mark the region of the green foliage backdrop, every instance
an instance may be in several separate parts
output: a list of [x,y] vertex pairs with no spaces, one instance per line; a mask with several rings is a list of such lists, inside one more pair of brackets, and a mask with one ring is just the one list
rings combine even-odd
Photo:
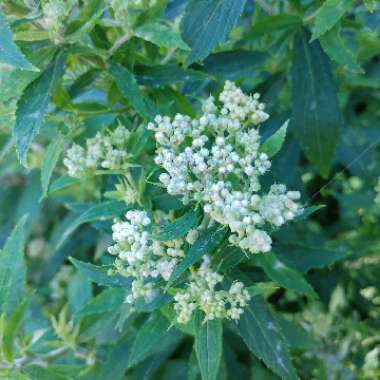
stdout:
[[[1,0],[0,13],[0,378],[12,380],[176,380],[298,379],[333,380],[380,379],[380,255],[380,3],[372,0]],[[157,135],[148,128],[157,115],[196,117],[203,112],[201,103],[211,94],[218,98],[226,81],[234,81],[246,94],[260,93],[270,118],[260,124],[261,145],[258,153],[272,160],[271,173],[263,180],[265,189],[272,183],[284,183],[290,189],[300,191],[303,212],[289,216],[292,221],[280,228],[270,227],[271,252],[252,254],[249,249],[231,244],[231,225],[220,220],[211,224],[201,200],[189,202],[166,191],[155,156]],[[127,268],[120,267],[106,250],[113,244],[112,225],[131,209],[146,210],[153,223],[151,240],[177,250],[176,240],[185,243],[181,259],[164,280],[153,280],[160,293],[150,300],[139,297],[132,305],[134,282]],[[207,310],[194,310],[188,323],[181,323],[174,299],[187,291],[186,282],[201,272],[200,260],[205,255],[211,257],[212,269],[223,275],[223,289],[237,280],[245,286],[248,300],[239,319],[205,318]],[[69,166],[95,136],[116,136],[112,144],[127,155],[123,165],[88,168],[77,176]]]

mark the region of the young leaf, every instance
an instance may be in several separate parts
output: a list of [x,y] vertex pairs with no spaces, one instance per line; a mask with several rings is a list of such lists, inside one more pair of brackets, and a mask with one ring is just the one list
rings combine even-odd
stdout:
[[337,99],[336,91],[329,61],[318,42],[309,43],[309,33],[305,30],[301,30],[295,35],[292,74],[292,124],[301,141],[303,149],[307,157],[311,161],[322,176],[327,177],[329,173],[334,157],[342,120]]
[[15,339],[16,333],[17,333],[23,319],[28,308],[30,300],[31,299],[27,298],[20,304],[10,318],[5,321],[5,326],[3,334],[3,339],[2,343],[3,353],[5,357],[9,362],[13,362],[13,355]]
[[199,217],[200,217],[199,213],[193,210],[190,210],[180,217],[176,219],[171,223],[163,226],[159,226],[158,229],[154,235],[154,239],[161,241],[168,241],[178,239],[186,235],[189,231],[197,226],[199,221]]
[[320,42],[323,49],[326,53],[332,60],[346,68],[348,70],[355,73],[364,73],[364,71],[355,58],[353,54],[349,48],[345,44],[339,33],[339,27],[334,27],[329,31],[319,38]]
[[183,41],[180,35],[171,28],[165,25],[155,22],[149,22],[137,28],[134,33],[135,35],[160,47],[172,48],[176,48],[184,50],[190,50],[189,46]]
[[186,254],[185,258],[176,266],[166,286],[169,287],[179,278],[179,276],[183,273],[192,265],[202,258],[202,256],[212,253],[219,245],[225,237],[227,232],[226,229],[221,229],[220,225],[215,225],[205,231],[196,241],[190,248]]
[[219,319],[210,320],[203,322],[203,318],[202,313],[198,312],[197,311],[195,319],[195,341],[194,343],[195,351],[199,366],[202,378],[202,380],[216,380],[221,362],[222,352],[222,340],[223,330],[222,321]]
[[38,133],[43,123],[44,116],[47,112],[51,97],[57,85],[63,74],[64,66],[64,53],[60,51],[48,68],[26,88],[19,101],[16,116],[16,121],[14,131],[19,159],[22,164],[26,166],[27,153],[34,138]]
[[85,209],[66,229],[61,236],[53,249],[58,250],[73,232],[79,227],[83,224],[91,222],[109,220],[121,215],[127,211],[131,206],[128,206],[123,202],[116,201],[112,200],[93,205]]
[[212,50],[215,47],[226,39],[229,33],[236,23],[245,6],[246,0],[235,1],[225,0],[191,0],[188,4],[181,24],[182,32],[182,36],[185,41],[191,48],[189,55],[185,63],[190,64],[198,60],[205,58]]
[[343,16],[352,6],[352,0],[326,0],[319,9],[316,18],[315,22],[315,26],[312,37],[312,41],[318,38],[333,27]]
[[252,353],[262,360],[275,373],[285,380],[297,380],[298,377],[292,364],[285,339],[283,337],[277,322],[267,305],[260,296],[252,298],[248,306],[237,323],[238,330],[240,335]]
[[18,305],[22,302],[26,278],[26,268],[24,258],[24,248],[26,215],[17,224],[8,238],[0,254],[0,314],[5,314],[8,316],[12,314]]
[[299,293],[311,296],[316,296],[315,292],[311,286],[304,278],[301,274],[283,264],[272,252],[271,252],[260,255],[257,255],[257,259],[263,269],[270,279],[274,281],[284,287]]
[[110,265],[108,266],[98,266],[78,260],[70,256],[69,259],[74,266],[84,275],[93,282],[94,282],[100,285],[114,287],[123,287],[129,289],[131,283],[131,279],[125,277],[118,274],[109,274],[109,271],[114,267]]
[[265,153],[267,154],[269,158],[271,158],[277,154],[281,149],[286,137],[287,129],[289,123],[288,119],[280,128],[261,145],[261,152]]
[[134,76],[127,68],[116,63],[110,63],[109,71],[116,83],[121,92],[126,98],[139,115],[144,118],[150,118],[151,114],[149,109],[147,105],[147,100],[142,92],[141,92],[139,87]]
[[24,56],[21,52],[18,47],[14,42],[11,30],[6,20],[5,16],[0,7],[0,37],[1,35],[0,44],[0,63],[4,63],[15,67],[21,69],[33,71],[39,71],[39,69],[32,65]]
[[50,144],[43,159],[41,166],[41,181],[43,193],[44,198],[47,194],[51,177],[60,155],[64,147],[65,139],[60,133]]
[[162,339],[166,333],[169,327],[169,323],[165,316],[158,312],[150,317],[143,325],[138,331],[130,353],[128,367],[134,366],[135,365],[146,357],[153,348],[159,348],[159,344]]

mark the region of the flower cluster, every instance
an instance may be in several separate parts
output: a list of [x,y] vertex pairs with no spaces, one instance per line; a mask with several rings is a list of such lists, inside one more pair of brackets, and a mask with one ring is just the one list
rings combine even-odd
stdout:
[[126,160],[128,156],[125,147],[131,134],[124,126],[119,126],[107,135],[98,132],[95,137],[86,140],[86,146],[85,148],[77,144],[72,145],[70,149],[68,149],[65,159],[63,161],[68,170],[68,174],[73,177],[80,177],[87,172],[95,170],[99,168],[114,170],[120,170],[128,168]]
[[265,105],[259,101],[260,95],[256,93],[252,96],[245,95],[234,83],[227,81],[217,101],[211,96],[203,104],[201,117],[193,119],[178,113],[172,120],[168,117],[157,116],[154,123],[149,123],[148,128],[154,131],[157,144],[155,162],[165,170],[159,177],[170,195],[181,195],[185,203],[193,201],[202,203],[205,212],[218,222],[229,227],[232,233],[230,241],[244,249],[248,249],[253,253],[266,252],[271,249],[271,238],[263,228],[266,223],[275,227],[279,227],[296,216],[300,211],[300,206],[296,201],[301,197],[298,191],[287,191],[285,185],[273,185],[267,194],[258,193],[261,189],[259,177],[267,173],[271,166],[268,156],[260,150],[260,136],[256,126],[268,119],[269,115],[265,111]]
[[174,308],[177,313],[177,322],[185,324],[189,322],[194,310],[199,309],[205,313],[205,320],[209,320],[225,318],[238,320],[243,312],[245,307],[250,299],[250,295],[241,282],[234,282],[228,290],[216,290],[217,285],[223,281],[223,276],[211,270],[210,265],[210,260],[208,256],[203,256],[203,262],[199,268],[191,273],[191,280],[188,284],[186,290],[182,293],[177,293],[174,298],[175,301]]
[[115,221],[112,227],[113,234],[112,236],[115,244],[108,249],[109,253],[118,257],[115,263],[116,268],[119,273],[125,276],[132,276],[134,279],[132,285],[132,292],[127,298],[127,303],[132,303],[137,299],[141,297],[148,301],[154,298],[155,292],[153,280],[161,277],[163,280],[168,281],[174,268],[180,259],[184,256],[183,243],[181,239],[165,242],[158,241],[153,239],[149,230],[151,224],[151,220],[145,211],[133,210],[126,213],[126,217],[127,221]]

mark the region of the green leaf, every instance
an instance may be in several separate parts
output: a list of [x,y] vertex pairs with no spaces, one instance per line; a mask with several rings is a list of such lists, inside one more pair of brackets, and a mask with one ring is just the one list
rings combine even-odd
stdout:
[[7,317],[12,314],[16,308],[21,303],[23,298],[26,279],[26,267],[24,258],[25,224],[27,219],[25,215],[17,224],[8,238],[0,254],[0,314],[4,313]]
[[121,65],[116,63],[111,63],[109,70],[110,73],[121,92],[140,116],[144,118],[149,118],[152,116],[147,104],[147,99],[141,91],[134,76],[128,69]]
[[347,258],[351,253],[347,248],[341,247],[341,249],[335,249],[327,248],[322,245],[319,247],[311,247],[294,244],[278,244],[276,247],[276,253],[283,262],[290,267],[291,267],[302,273],[305,273],[311,269],[316,268],[322,268],[343,259]]
[[269,158],[271,158],[277,154],[281,149],[286,137],[287,129],[289,123],[288,119],[280,128],[261,145],[261,152],[265,153],[267,154]]
[[258,296],[252,298],[248,306],[237,323],[238,330],[240,335],[246,344],[250,351],[266,364],[271,370],[285,380],[294,380],[298,379],[297,375],[291,361],[287,345],[276,320],[265,302]]
[[74,266],[84,275],[93,282],[94,282],[100,285],[114,287],[120,287],[124,288],[129,289],[131,284],[131,279],[122,276],[117,274],[109,274],[109,272],[113,267],[112,265],[104,266],[98,266],[78,260],[72,257],[68,258]]
[[137,28],[134,32],[135,35],[147,41],[154,43],[160,47],[173,48],[177,48],[185,50],[190,50],[189,46],[183,41],[181,37],[178,33],[168,26],[155,22],[149,22]]
[[13,362],[14,357],[13,354],[15,343],[16,334],[18,331],[29,305],[30,299],[28,298],[22,302],[17,308],[11,317],[5,321],[5,329],[4,327],[2,346],[4,356],[9,362]]
[[226,235],[227,231],[226,229],[222,229],[220,225],[215,225],[205,231],[196,241],[190,248],[186,254],[185,258],[176,266],[167,284],[167,288],[171,286],[188,268],[199,260],[200,260],[202,256],[212,253],[220,244],[223,240]]
[[39,71],[39,69],[32,65],[24,56],[21,52],[18,47],[14,42],[11,30],[2,11],[0,10],[0,37],[1,35],[0,44],[0,63],[4,63],[15,67],[21,69],[33,71]]
[[342,120],[338,104],[335,86],[329,61],[318,42],[309,43],[309,33],[305,30],[301,30],[295,35],[292,74],[292,125],[301,141],[301,145],[308,159],[313,163],[320,174],[324,177],[328,176],[334,157]]
[[315,27],[313,32],[312,39],[313,40],[318,38],[332,28],[344,15],[347,11],[351,9],[352,5],[352,0],[326,0],[319,9],[316,18],[315,23]]
[[255,296],[260,295],[264,297],[268,297],[269,296],[280,288],[281,287],[275,284],[277,283],[269,282],[263,282],[261,283],[255,283],[255,284],[248,287],[247,288],[248,291],[251,296]]
[[90,32],[94,27],[98,20],[102,15],[106,8],[103,0],[88,0],[85,4],[78,16],[70,23],[66,29],[65,34],[67,39],[71,42],[75,42],[80,40],[85,34]]
[[169,327],[169,323],[165,317],[165,316],[158,312],[152,315],[142,326],[138,331],[130,353],[128,367],[134,366],[148,355],[152,349],[160,347],[160,342],[166,333]]
[[262,16],[257,19],[248,35],[250,39],[274,32],[280,30],[288,29],[292,29],[302,25],[302,20],[299,16],[295,15],[285,14],[274,15]]
[[92,296],[92,286],[91,282],[85,275],[78,271],[71,279],[68,285],[68,304],[71,314],[74,314],[90,301]]
[[217,378],[222,356],[222,340],[223,330],[222,321],[219,319],[210,320],[203,322],[203,317],[201,312],[197,312],[195,319],[195,341],[194,343],[195,351],[199,366],[202,378],[202,380],[216,380]]
[[83,307],[76,311],[75,316],[76,319],[91,315],[97,314],[101,314],[114,311],[122,305],[125,300],[125,290],[121,288],[108,288],[103,291],[96,296],[83,306]]
[[330,58],[337,63],[341,65],[348,70],[355,73],[364,73],[364,71],[360,65],[359,65],[350,49],[348,49],[340,35],[338,27],[334,27],[329,31],[319,38],[320,42],[323,49]]
[[42,161],[41,168],[41,181],[43,193],[44,198],[47,194],[51,177],[64,147],[65,141],[64,137],[60,133],[50,144]]
[[178,239],[186,235],[189,231],[197,226],[199,222],[200,217],[199,212],[193,210],[189,210],[189,211],[169,224],[163,225],[164,226],[159,226],[157,231],[155,232],[154,237],[156,240],[163,241],[168,241]]
[[48,193],[49,195],[53,194],[53,193],[64,189],[80,182],[80,180],[76,178],[71,177],[67,175],[58,178],[51,183],[49,187]]
[[103,221],[112,219],[117,216],[119,216],[126,212],[132,205],[128,206],[123,202],[111,200],[97,204],[91,206],[81,213],[65,230],[53,249],[58,250],[74,231],[83,224],[92,222],[97,221]]
[[257,73],[261,72],[263,66],[268,56],[266,53],[256,51],[238,50],[233,50],[231,51],[221,52],[210,55],[205,60],[203,65],[200,69],[206,73],[219,77],[228,79],[235,80],[248,76],[252,76],[255,72]]
[[287,289],[289,289],[299,293],[311,296],[316,296],[315,292],[311,286],[304,278],[301,274],[292,269],[288,267],[277,258],[274,253],[271,252],[259,255],[256,257],[261,266],[269,278]]
[[47,112],[51,97],[57,85],[63,74],[64,68],[64,54],[61,50],[49,67],[36,79],[26,88],[19,101],[16,116],[16,122],[14,130],[14,135],[16,140],[16,144],[20,162],[26,167],[27,153],[34,138],[38,133],[43,123],[44,117]]
[[224,42],[229,33],[236,23],[245,6],[246,0],[235,1],[225,0],[191,0],[188,4],[181,23],[182,32],[182,36],[185,42],[192,48],[186,61],[188,65],[196,61],[204,58],[220,43]]

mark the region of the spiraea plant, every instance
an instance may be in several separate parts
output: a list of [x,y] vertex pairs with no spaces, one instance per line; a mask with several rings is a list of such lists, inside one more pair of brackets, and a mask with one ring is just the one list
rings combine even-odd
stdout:
[[167,0],[2,0],[0,8],[0,380],[230,380],[253,379],[373,380],[380,377],[378,327],[380,319],[379,259],[380,174],[378,113],[379,99],[379,6],[375,1]]

